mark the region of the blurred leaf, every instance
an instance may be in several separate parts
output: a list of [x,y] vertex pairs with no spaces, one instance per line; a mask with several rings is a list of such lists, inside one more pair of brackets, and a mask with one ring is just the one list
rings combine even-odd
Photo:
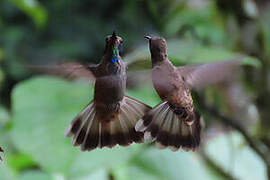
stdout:
[[[177,179],[202,179],[200,180],[216,179],[216,176],[208,173],[204,168],[203,164],[195,153],[189,152],[185,152],[182,150],[176,151],[178,152],[173,152],[168,149],[161,150],[153,147],[150,147],[139,154],[135,158],[134,156],[133,160],[129,163],[136,167],[150,176],[154,176],[157,179],[166,179],[170,180]],[[136,179],[136,175],[134,173],[134,179]]]
[[0,161],[0,172],[1,180],[14,180],[15,176],[11,169],[9,168],[5,160],[6,159],[4,159],[2,154],[0,154],[0,155],[3,159],[3,161]]
[[[47,174],[37,170],[36,171],[32,170],[30,170],[25,172],[24,172],[19,175],[17,179],[16,177],[16,180],[53,180],[55,179],[51,176]],[[55,180],[57,180],[56,178]]]
[[217,136],[209,141],[206,147],[206,151],[208,155],[211,159],[215,161],[223,168],[228,172],[238,179],[249,180],[258,179],[262,180],[267,179],[266,174],[266,168],[264,164],[258,156],[246,145],[243,146],[243,139],[241,135],[235,132],[231,133]]
[[84,85],[82,86],[74,84],[58,79],[42,77],[44,78],[37,78],[21,83],[14,89],[12,97],[13,109],[13,121],[14,125],[11,131],[11,136],[16,147],[23,152],[24,152],[33,157],[34,161],[38,162],[42,168],[49,172],[67,173],[75,157],[76,149],[71,147],[70,140],[64,137],[64,130],[72,119],[89,100],[87,97],[91,94],[88,87]]
[[131,146],[125,147],[120,147],[118,146],[111,149],[107,148],[103,149],[97,149],[90,152],[80,153],[79,153],[77,157],[73,163],[69,173],[71,174],[71,177],[75,179],[81,177],[87,176],[91,173],[98,169],[104,169],[109,170],[113,168],[117,168],[120,165],[128,161],[132,155],[132,150],[137,146],[132,145]]
[[[3,79],[4,81],[4,74],[2,69],[0,66],[0,88],[1,90]],[[2,55],[3,57],[2,52],[2,51],[0,48],[0,64],[2,60]],[[1,111],[1,107],[0,109]]]
[[264,37],[263,36],[265,52],[268,56],[269,59],[270,55],[270,20],[269,22],[270,14],[270,7],[268,7],[264,12],[264,13],[261,19],[263,33]]
[[8,111],[7,112],[6,108],[4,108],[1,104],[0,107],[0,130],[10,119],[10,115]]
[[35,165],[35,163],[29,155],[24,154],[20,153],[15,153],[17,154],[12,154],[8,155],[6,160],[7,160],[9,167],[13,169],[14,170],[19,171],[24,169],[28,167],[28,168]]
[[96,171],[91,173],[90,175],[83,177],[81,177],[74,180],[110,180],[108,177],[108,172],[107,174],[106,170],[102,169],[100,169]]
[[2,82],[3,83],[5,76],[4,78],[4,74],[1,68],[0,69],[0,90],[2,86]]
[[258,17],[259,13],[259,11],[255,1],[250,0],[246,0],[244,1],[243,2],[243,7],[246,13],[249,17],[254,18]]
[[244,65],[248,65],[253,66],[259,68],[262,66],[261,61],[258,60],[258,59],[251,57],[248,56],[244,58],[242,64]]
[[182,33],[189,32],[195,37],[193,38],[198,38],[207,42],[208,43],[224,45],[224,41],[228,43],[228,38],[225,31],[224,26],[224,22],[222,18],[215,7],[215,3],[208,3],[208,5],[200,7],[186,8],[181,9],[183,10],[178,10],[174,15],[167,19],[165,27],[167,27],[165,31],[167,35],[174,35],[178,33]]
[[3,57],[3,53],[1,49],[0,50],[0,63]]
[[47,13],[46,11],[40,4],[37,0],[8,0],[11,2],[19,8],[19,9],[32,18],[35,23],[35,24],[38,28],[43,27],[46,23],[47,17]]
[[132,152],[141,146],[132,145],[128,147],[116,147],[112,149],[107,148],[94,150],[90,152],[80,152],[79,147],[72,147],[71,143],[71,139],[64,137],[64,130],[75,116],[90,100],[93,93],[93,89],[82,83],[73,83],[51,77],[39,77],[21,83],[14,89],[12,97],[13,109],[13,127],[11,131],[11,136],[16,147],[21,151],[32,157],[35,162],[44,170],[53,174],[57,173],[73,179],[84,177],[89,175],[89,173],[93,172],[97,169],[108,169],[115,168],[119,165],[129,160],[133,153]]
[[131,165],[127,165],[116,169],[113,173],[115,179],[120,180],[127,180],[125,179],[134,180],[139,180],[137,179],[144,180],[155,180],[160,179],[162,178],[157,176],[159,175],[150,174],[152,173],[147,172],[147,169],[143,169],[137,166]]

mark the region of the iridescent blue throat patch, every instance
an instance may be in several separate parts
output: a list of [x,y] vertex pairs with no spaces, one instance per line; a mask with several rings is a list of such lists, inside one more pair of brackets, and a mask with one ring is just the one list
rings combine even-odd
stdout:
[[111,62],[115,63],[115,62],[119,60],[118,57],[118,49],[122,47],[119,45],[117,50],[116,46],[115,48],[114,46],[112,55],[111,59]]
[[116,63],[114,62],[118,61],[118,58],[114,56],[112,56],[111,61],[111,62]]

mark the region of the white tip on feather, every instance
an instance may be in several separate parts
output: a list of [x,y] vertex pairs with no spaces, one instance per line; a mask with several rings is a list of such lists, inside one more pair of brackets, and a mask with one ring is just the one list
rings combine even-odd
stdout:
[[143,124],[143,120],[141,119],[136,123],[135,128],[135,130],[138,132],[142,132],[146,130],[147,126],[146,128]]
[[162,149],[166,148],[167,147],[158,142],[155,143],[155,144],[157,148]]
[[71,131],[70,133],[72,127],[70,123],[68,127],[68,128],[65,129],[64,135],[67,137],[71,137],[72,135]]
[[186,147],[182,147],[184,146],[180,147],[185,151],[188,152],[190,149]]
[[144,135],[144,141],[147,142],[152,142],[153,140],[153,136],[152,138],[151,132],[145,132]]
[[172,149],[170,150],[174,152],[178,150],[180,148],[178,148],[174,146],[169,146],[170,149]]

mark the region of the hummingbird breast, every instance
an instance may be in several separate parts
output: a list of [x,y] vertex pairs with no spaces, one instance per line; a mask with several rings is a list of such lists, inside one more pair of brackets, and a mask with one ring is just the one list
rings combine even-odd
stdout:
[[153,67],[152,72],[152,79],[154,87],[158,94],[162,100],[167,100],[171,98],[169,97],[176,93],[178,94],[179,90],[180,92],[181,90],[184,85],[183,81],[181,81],[181,77],[175,72],[175,68],[169,64],[165,63],[163,63],[161,64]]
[[125,68],[122,63],[123,62],[116,63],[118,64],[112,64],[110,62],[100,66],[99,72],[99,76],[96,79],[94,93],[94,100],[96,104],[101,104],[107,107],[112,107],[116,104],[123,99],[126,87],[126,75]]
[[163,101],[167,101],[170,105],[170,106],[174,111],[177,115],[178,114],[185,117],[182,118],[186,118],[189,114],[193,114],[194,109],[192,97],[190,91],[186,85],[184,80],[175,68],[169,63],[162,63],[161,65],[157,66],[155,66],[152,70],[152,78],[154,87],[156,90],[158,94]]

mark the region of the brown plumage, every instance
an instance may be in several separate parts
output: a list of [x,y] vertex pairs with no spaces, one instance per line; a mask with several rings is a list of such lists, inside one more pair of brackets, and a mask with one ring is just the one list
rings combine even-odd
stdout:
[[215,83],[226,80],[231,75],[233,70],[239,63],[239,61],[223,61],[200,65],[176,67],[168,60],[166,50],[166,42],[164,38],[146,36],[149,41],[149,46],[151,54],[152,66],[152,80],[155,89],[162,100],[162,102],[156,106],[145,115],[143,117],[136,125],[135,129],[139,132],[144,132],[144,136],[145,140],[155,140],[156,144],[159,148],[169,147],[171,150],[175,151],[181,148],[188,150],[193,150],[199,146],[201,139],[201,123],[202,119],[198,111],[194,107],[190,91],[191,88],[201,88],[208,84]]
[[[123,63],[119,54],[119,46],[123,40],[114,33],[106,38],[106,46],[104,55],[100,63],[96,65],[78,67],[78,69],[69,68],[73,71],[83,68],[85,72],[91,72],[87,76],[94,76],[96,80],[95,82],[94,99],[75,117],[66,131],[66,135],[69,136],[74,135],[72,143],[75,146],[80,145],[82,150],[91,150],[97,147],[101,148],[104,147],[112,147],[118,144],[124,146],[131,144],[133,142],[143,142],[143,133],[135,131],[135,125],[140,118],[150,109],[150,107],[132,98],[125,96],[126,82],[126,65]],[[87,75],[87,73],[83,74]]]

